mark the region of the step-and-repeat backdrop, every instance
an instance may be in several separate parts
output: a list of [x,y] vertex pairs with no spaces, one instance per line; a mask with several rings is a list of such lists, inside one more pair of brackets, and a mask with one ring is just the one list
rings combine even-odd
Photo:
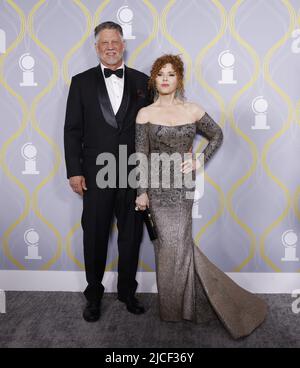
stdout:
[[[63,131],[66,102],[71,76],[98,64],[94,48],[93,28],[102,21],[113,20],[122,26],[127,46],[126,64],[148,74],[154,59],[166,53],[180,54],[185,62],[185,78],[187,98],[200,104],[223,127],[224,143],[206,169],[201,188],[194,200],[193,219],[193,233],[195,242],[213,262],[225,272],[268,273],[297,273],[300,269],[299,232],[300,158],[300,0],[129,0],[84,0],[0,0],[0,120],[1,126],[0,175],[0,270],[84,271],[81,223],[82,198],[70,189],[66,176],[63,145]],[[139,272],[155,272],[153,248],[146,231],[141,247]],[[106,271],[117,271],[117,228],[114,220],[111,233]],[[201,151],[208,141],[198,136],[194,144],[194,151]]]

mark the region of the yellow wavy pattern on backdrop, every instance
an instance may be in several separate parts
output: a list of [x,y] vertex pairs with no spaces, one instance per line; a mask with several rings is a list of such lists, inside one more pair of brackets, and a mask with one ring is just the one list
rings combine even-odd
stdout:
[[28,18],[28,34],[32,39],[49,58],[51,60],[53,68],[53,74],[48,84],[33,100],[30,110],[30,118],[33,128],[51,147],[53,151],[55,160],[54,161],[53,169],[49,173],[35,188],[32,194],[32,210],[36,215],[49,229],[53,233],[57,240],[56,252],[51,259],[41,266],[41,269],[45,270],[50,268],[61,256],[63,248],[63,242],[62,237],[59,231],[41,212],[38,205],[38,197],[40,190],[52,180],[58,171],[62,161],[60,150],[59,146],[40,128],[36,116],[36,112],[38,105],[44,96],[46,96],[55,86],[59,78],[59,72],[60,70],[58,61],[54,53],[37,38],[34,31],[34,18],[39,9],[45,2],[45,0],[40,0],[32,9]]
[[295,28],[296,18],[294,9],[288,0],[282,0],[282,2],[288,12],[290,21],[288,29],[281,39],[272,46],[268,51],[264,59],[263,66],[265,79],[270,85],[281,97],[287,106],[288,110],[288,116],[286,121],[280,130],[269,139],[264,145],[262,153],[262,165],[269,178],[274,181],[283,192],[286,200],[286,206],[282,212],[263,232],[260,238],[260,253],[262,258],[269,267],[276,272],[280,272],[282,270],[266,255],[265,248],[266,237],[280,224],[289,213],[292,203],[290,192],[286,185],[273,174],[267,162],[267,154],[273,144],[277,140],[290,128],[294,113],[293,104],[289,96],[272,79],[269,68],[270,62],[275,52],[284,45],[287,40],[290,40],[291,31]]
[[21,135],[26,128],[29,117],[29,112],[25,101],[22,96],[13,90],[8,84],[5,79],[3,70],[5,61],[11,52],[21,43],[25,36],[26,30],[26,18],[24,12],[11,0],[7,0],[7,2],[18,15],[20,19],[20,30],[17,37],[7,49],[5,54],[0,55],[0,75],[1,83],[7,92],[15,98],[20,106],[22,113],[22,119],[21,124],[14,134],[5,141],[3,143],[0,153],[0,164],[5,175],[23,192],[25,200],[24,210],[20,215],[3,233],[3,250],[4,254],[12,264],[14,264],[18,269],[25,270],[26,266],[13,257],[9,245],[9,238],[14,230],[27,216],[30,210],[30,193],[26,186],[16,177],[11,172],[6,164],[5,159],[9,146]]
[[[212,2],[218,10],[220,14],[221,20],[220,28],[218,33],[206,46],[202,47],[196,58],[195,63],[195,73],[197,81],[201,87],[214,97],[219,107],[221,113],[221,117],[219,123],[222,128],[225,122],[226,117],[225,108],[225,103],[221,95],[213,88],[206,82],[202,75],[202,64],[206,54],[214,47],[217,43],[224,35],[226,31],[227,21],[227,14],[225,9],[221,3],[217,0],[213,0]],[[206,231],[208,227],[214,224],[218,219],[224,211],[225,201],[224,194],[220,186],[204,171],[204,179],[213,187],[214,187],[219,196],[220,203],[219,208],[216,214],[204,225],[202,227],[196,235],[194,239],[195,243],[199,244],[201,238]],[[203,144],[201,142],[196,148],[196,152],[201,152],[203,148]]]
[[240,218],[238,216],[234,210],[233,205],[233,198],[235,193],[251,176],[255,171],[257,166],[258,154],[257,148],[254,142],[236,125],[234,117],[234,109],[240,97],[255,84],[260,72],[260,61],[258,56],[253,47],[252,47],[240,36],[235,27],[235,18],[239,8],[243,2],[242,0],[238,0],[232,7],[229,14],[229,31],[239,44],[246,49],[253,61],[254,65],[253,77],[240,89],[236,92],[229,103],[228,109],[229,113],[228,119],[231,127],[239,137],[247,143],[252,156],[252,162],[248,171],[243,176],[233,183],[227,194],[227,208],[229,213],[233,219],[249,237],[250,247],[248,256],[238,265],[234,269],[235,272],[239,271],[248,264],[255,254],[256,248],[256,239],[254,231]]
[[[37,45],[50,59],[53,69],[53,75],[47,86],[35,97],[29,109],[21,95],[17,94],[5,81],[3,70],[5,61],[8,56],[23,40],[26,30],[26,18],[24,12],[11,0],[6,1],[20,18],[20,31],[18,35],[4,54],[0,56],[0,77],[3,87],[17,100],[22,112],[22,121],[20,126],[13,135],[4,142],[0,151],[0,164],[5,174],[24,194],[25,204],[23,212],[3,233],[3,250],[6,257],[18,268],[23,270],[27,267],[12,256],[9,245],[9,238],[14,230],[28,215],[31,207],[36,216],[43,222],[54,235],[56,239],[56,250],[54,255],[49,261],[42,265],[40,269],[49,269],[61,256],[64,242],[60,233],[54,225],[42,215],[38,205],[38,196],[41,189],[57,174],[59,167],[62,162],[60,149],[57,145],[39,126],[36,116],[36,112],[38,105],[44,96],[51,92],[58,80],[60,69],[58,61],[53,52],[36,37],[34,30],[34,17],[40,7],[44,4],[45,0],[38,1],[33,7],[28,17],[28,34]],[[256,51],[239,34],[235,28],[235,18],[238,10],[244,0],[237,0],[230,10],[228,14],[219,0],[211,0],[221,15],[221,23],[219,32],[198,54],[195,61],[195,72],[198,83],[216,100],[221,112],[221,126],[226,121],[226,110],[224,101],[220,94],[205,81],[201,72],[202,63],[206,53],[224,36],[227,25],[234,39],[248,52],[254,63],[253,76],[243,87],[234,94],[228,106],[228,117],[230,126],[237,135],[247,143],[252,157],[252,162],[249,170],[231,186],[225,199],[222,189],[205,173],[205,179],[219,193],[220,203],[218,211],[200,230],[194,239],[197,244],[207,228],[217,221],[224,209],[225,203],[229,213],[233,219],[243,230],[249,238],[250,243],[249,254],[234,270],[239,272],[250,262],[256,251],[256,238],[254,232],[236,213],[233,208],[234,193],[251,177],[256,169],[258,160],[258,152],[255,144],[236,124],[233,113],[236,105],[241,96],[254,85],[260,72],[261,63]],[[27,125],[30,120],[32,127],[51,147],[55,158],[53,168],[46,177],[34,189],[32,196],[26,186],[12,174],[5,162],[6,154],[10,146],[23,132]],[[292,198],[286,185],[273,174],[267,163],[267,155],[273,143],[289,129],[294,113],[300,126],[300,100],[293,106],[291,99],[272,79],[269,69],[270,62],[275,52],[289,39],[291,31],[295,28],[296,18],[294,9],[288,0],[281,0],[290,17],[289,28],[282,38],[270,48],[263,60],[263,68],[265,79],[269,84],[281,97],[288,107],[288,117],[282,128],[265,143],[262,154],[262,165],[269,178],[276,183],[283,192],[286,199],[286,206],[282,213],[263,231],[259,241],[259,249],[261,257],[272,270],[280,273],[280,269],[266,254],[265,247],[266,239],[273,229],[281,223],[287,215],[292,205]],[[169,0],[160,16],[151,1],[143,0],[153,17],[153,28],[147,39],[140,44],[131,54],[128,60],[128,65],[133,66],[138,56],[144,48],[150,45],[157,35],[160,27],[162,33],[166,40],[180,51],[187,66],[186,83],[190,79],[192,68],[192,58],[181,44],[172,37],[168,31],[167,24],[168,14],[177,1]],[[103,1],[97,10],[93,18],[85,5],[79,0],[73,0],[83,14],[86,20],[86,29],[79,41],[75,43],[65,56],[62,63],[62,75],[66,85],[70,84],[68,69],[69,62],[74,54],[84,43],[90,35],[93,26],[97,24],[104,9],[109,4],[110,0]],[[78,221],[68,232],[65,240],[67,256],[83,271],[84,266],[73,254],[71,244],[74,234],[81,227]],[[293,196],[295,204],[294,209],[296,216],[300,220],[299,200],[300,192],[300,186],[298,186]],[[106,271],[114,269],[117,265],[117,257],[106,267]],[[141,261],[139,266],[146,271],[154,271],[145,262]],[[297,23],[300,24],[300,15]]]

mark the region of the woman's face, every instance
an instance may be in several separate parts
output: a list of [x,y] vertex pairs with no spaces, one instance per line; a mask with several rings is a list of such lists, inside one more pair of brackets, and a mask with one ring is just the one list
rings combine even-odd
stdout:
[[173,64],[168,63],[161,68],[157,75],[157,76],[155,80],[156,84],[156,87],[159,93],[165,95],[170,94],[176,91],[178,82],[178,79],[175,71],[172,65]]

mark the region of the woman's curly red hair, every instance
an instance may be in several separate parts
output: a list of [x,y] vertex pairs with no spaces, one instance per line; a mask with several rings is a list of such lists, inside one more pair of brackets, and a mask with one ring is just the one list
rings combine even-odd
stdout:
[[177,91],[179,95],[183,100],[184,98],[184,64],[182,60],[179,55],[166,54],[156,59],[153,64],[150,73],[150,78],[148,84],[148,88],[154,90],[152,91],[156,91],[156,78],[162,67],[163,67],[167,64],[171,64],[172,65],[177,76]]

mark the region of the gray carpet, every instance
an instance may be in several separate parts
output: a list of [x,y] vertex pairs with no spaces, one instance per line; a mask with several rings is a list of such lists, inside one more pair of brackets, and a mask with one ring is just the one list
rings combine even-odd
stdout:
[[233,340],[221,324],[217,318],[196,325],[188,321],[178,322],[164,322],[159,319],[157,301],[157,294],[138,294],[138,298],[142,301],[148,311],[142,315],[133,315],[127,311],[125,305],[116,299],[116,294],[105,294],[102,303],[102,317],[97,323],[86,323],[82,318],[82,313],[85,303],[85,297],[79,293],[53,292],[6,292],[7,305],[7,314],[0,314],[0,347],[47,347],[83,347],[118,348],[188,348],[211,347],[300,347],[300,315],[292,312],[291,305],[294,300],[290,295],[261,295],[267,302],[269,306],[269,314],[264,324],[251,335],[238,341]]

